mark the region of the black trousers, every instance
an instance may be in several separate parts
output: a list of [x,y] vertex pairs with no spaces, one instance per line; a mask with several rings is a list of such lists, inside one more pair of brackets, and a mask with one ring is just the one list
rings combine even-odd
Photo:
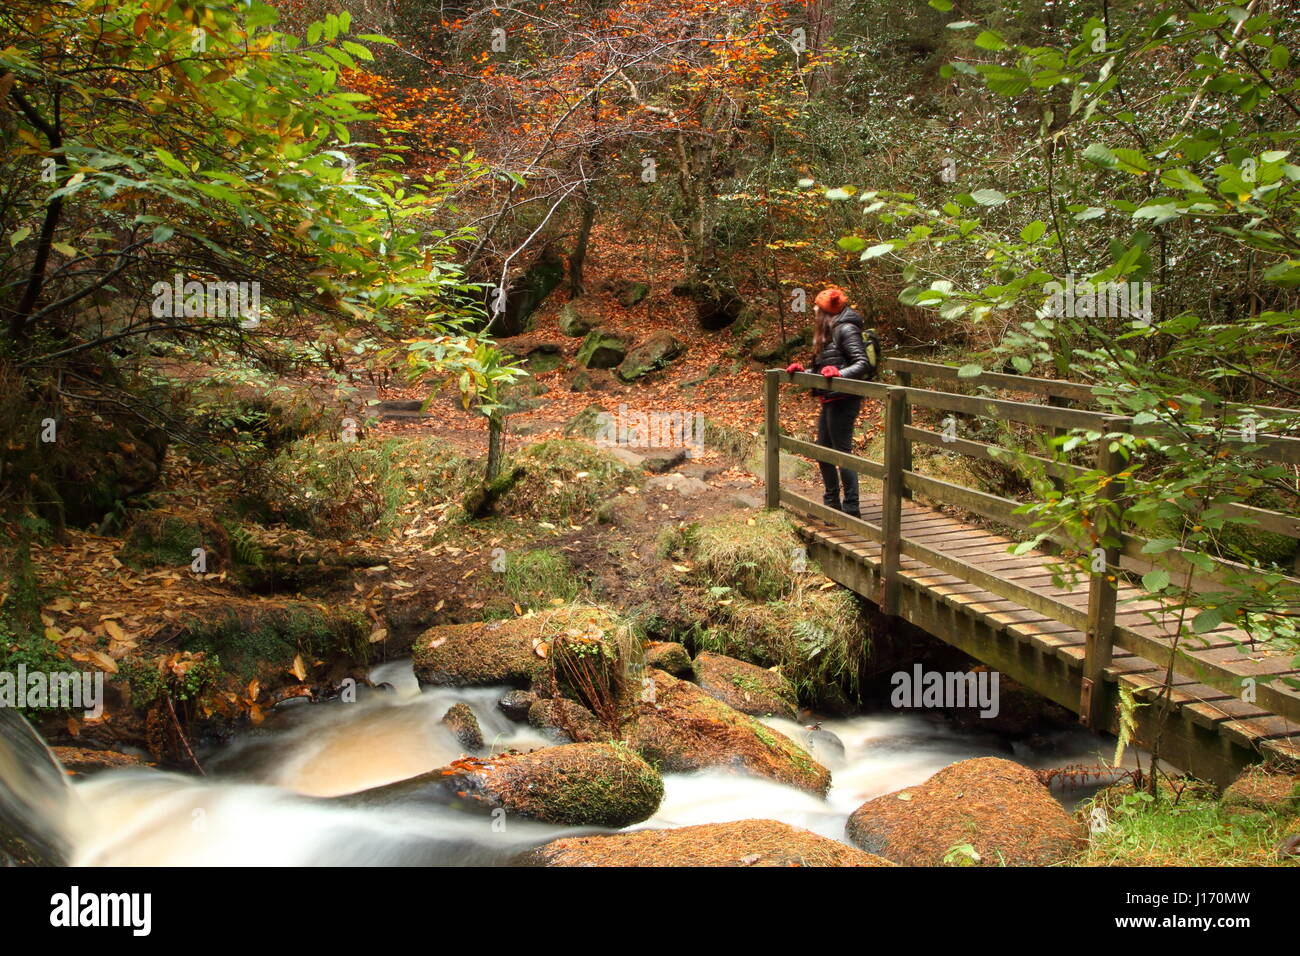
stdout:
[[[822,404],[818,421],[817,444],[846,453],[852,453],[852,447],[854,426],[862,404],[862,397],[849,396]],[[824,487],[824,505],[852,515],[859,515],[859,484],[857,472],[847,468],[840,468],[825,462],[820,462],[819,466]]]

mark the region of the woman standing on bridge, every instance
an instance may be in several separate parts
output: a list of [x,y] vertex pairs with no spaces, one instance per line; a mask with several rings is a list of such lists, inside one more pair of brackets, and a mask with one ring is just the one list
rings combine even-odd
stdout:
[[[821,374],[828,379],[839,377],[870,380],[876,377],[880,354],[879,342],[873,330],[863,334],[863,317],[848,305],[847,294],[839,288],[831,287],[820,292],[815,298],[812,372]],[[862,397],[814,388],[821,401],[816,444],[846,453],[852,453],[854,425],[862,404]],[[824,504],[854,517],[860,517],[858,475],[854,470],[820,462],[819,466],[824,487]],[[795,361],[786,370],[791,373],[806,371],[802,365]]]

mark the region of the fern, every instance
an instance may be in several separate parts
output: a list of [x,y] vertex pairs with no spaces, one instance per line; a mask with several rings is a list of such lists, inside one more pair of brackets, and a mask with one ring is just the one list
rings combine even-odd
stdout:
[[251,567],[261,567],[263,562],[264,554],[261,547],[251,533],[244,528],[239,526],[229,529],[232,551],[235,561],[240,564]]
[[1119,693],[1119,730],[1116,749],[1112,765],[1118,766],[1121,762],[1125,751],[1135,738],[1137,730],[1135,715],[1138,708],[1146,705],[1136,700],[1130,690],[1122,682],[1118,685]]

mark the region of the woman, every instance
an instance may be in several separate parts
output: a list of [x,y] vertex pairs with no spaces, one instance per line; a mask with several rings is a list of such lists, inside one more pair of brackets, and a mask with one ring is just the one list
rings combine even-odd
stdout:
[[[848,307],[847,295],[842,289],[832,287],[823,290],[815,297],[815,309],[812,372],[821,374],[826,378],[875,379],[879,358],[879,346],[873,332],[864,340],[862,315]],[[814,389],[821,402],[817,438],[819,445],[852,454],[854,425],[862,404],[860,396]],[[858,475],[854,470],[819,462],[824,489],[824,504],[854,517],[860,517]],[[797,361],[786,368],[789,373],[806,371]]]

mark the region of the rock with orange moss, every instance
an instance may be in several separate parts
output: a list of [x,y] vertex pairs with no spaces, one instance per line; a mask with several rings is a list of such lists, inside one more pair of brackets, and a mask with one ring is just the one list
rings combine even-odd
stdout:
[[432,772],[355,795],[351,802],[369,805],[415,802],[450,803],[487,812],[504,810],[506,814],[552,824],[619,828],[642,822],[654,814],[663,798],[663,781],[657,772],[628,747],[613,743],[575,743],[522,753],[504,754],[485,759],[465,758]]
[[523,860],[536,865],[572,867],[615,866],[681,866],[739,867],[748,866],[883,867],[894,866],[889,861],[811,832],[772,820],[758,819],[658,830],[643,830],[613,835],[563,838],[531,851]]
[[1040,866],[1063,862],[1075,856],[1087,844],[1082,827],[1066,812],[1032,771],[1009,760],[989,757],[964,760],[947,767],[918,786],[877,797],[863,804],[848,818],[847,835],[859,848],[905,865],[934,866],[957,862],[962,864]]
[[694,670],[696,681],[706,692],[737,710],[750,715],[779,715],[793,720],[797,717],[796,694],[793,685],[784,677],[778,673],[735,658],[709,652],[702,652],[694,659]]
[[825,794],[830,786],[830,772],[801,748],[779,732],[719,701],[692,683],[676,679],[664,671],[649,669],[645,674],[654,685],[643,688],[634,723],[625,728],[630,746],[665,773],[715,768],[735,768],[818,794]]

